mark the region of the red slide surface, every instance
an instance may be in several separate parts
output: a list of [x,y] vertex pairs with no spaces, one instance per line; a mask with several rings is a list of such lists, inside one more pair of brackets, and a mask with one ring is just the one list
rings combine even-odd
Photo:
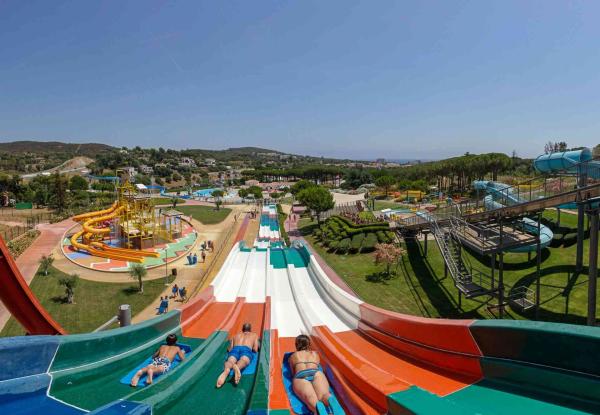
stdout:
[[65,334],[64,330],[47,312],[42,306],[32,292],[22,276],[3,239],[0,236],[0,299],[13,316],[17,319],[29,334],[36,335],[47,334],[45,335]]

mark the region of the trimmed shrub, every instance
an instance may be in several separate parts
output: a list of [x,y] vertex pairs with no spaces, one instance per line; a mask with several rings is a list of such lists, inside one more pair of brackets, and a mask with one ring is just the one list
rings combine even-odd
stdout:
[[357,253],[360,249],[363,242],[365,238],[365,234],[364,233],[360,233],[353,236],[351,241],[350,250],[351,253]]
[[339,241],[332,241],[329,245],[330,250],[333,251],[337,250],[339,245]]
[[376,234],[379,243],[387,243],[389,242],[387,236],[384,231],[377,231]]
[[343,238],[339,243],[337,252],[342,253],[347,253],[350,247],[351,242],[350,238]]
[[373,233],[370,233],[366,235],[365,239],[362,244],[361,251],[362,252],[371,252],[375,250],[375,245],[378,244],[378,238],[377,234]]

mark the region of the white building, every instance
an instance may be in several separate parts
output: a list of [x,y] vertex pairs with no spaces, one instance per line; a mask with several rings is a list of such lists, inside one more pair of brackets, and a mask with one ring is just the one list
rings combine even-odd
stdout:
[[154,171],[153,167],[146,165],[140,165],[139,167],[141,172],[145,174],[152,174]]
[[196,162],[192,158],[186,157],[184,157],[180,159],[179,164],[180,167],[188,167],[193,168],[191,167],[196,167]]
[[121,170],[123,170],[125,174],[129,176],[130,179],[134,178],[137,173],[136,169],[134,167],[128,166],[126,167],[121,168]]

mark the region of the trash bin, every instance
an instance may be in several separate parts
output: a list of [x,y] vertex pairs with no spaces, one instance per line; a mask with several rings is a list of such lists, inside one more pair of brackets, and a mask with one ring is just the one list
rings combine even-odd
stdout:
[[173,277],[177,276],[177,268],[172,268],[172,276],[175,276]]
[[131,310],[130,305],[126,304],[124,304],[119,306],[118,321],[119,319],[120,327],[123,327],[131,325]]

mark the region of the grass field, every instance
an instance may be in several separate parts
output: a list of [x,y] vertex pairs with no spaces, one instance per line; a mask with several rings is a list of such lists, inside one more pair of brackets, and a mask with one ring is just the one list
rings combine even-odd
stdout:
[[228,216],[232,209],[222,207],[218,210],[211,206],[196,205],[194,206],[185,206],[177,207],[177,209],[186,215],[191,216],[202,223],[207,225],[220,223]]
[[[155,206],[162,205],[172,205],[172,198],[168,197],[161,197],[159,198],[153,198],[152,201],[154,202]],[[182,205],[186,203],[186,201],[187,200],[178,198],[177,201],[177,206]]]
[[404,207],[405,205],[402,204],[391,200],[375,200],[374,202],[376,211],[379,210],[390,208],[392,209]]
[[[107,321],[117,313],[120,304],[130,304],[133,315],[140,312],[150,304],[157,301],[155,300],[165,288],[163,279],[144,282],[144,294],[139,294],[137,290],[137,282],[133,280],[129,283],[106,283],[96,282],[80,279],[75,291],[75,304],[67,304],[63,302],[65,294],[64,288],[58,284],[58,279],[67,275],[51,266],[48,276],[37,274],[31,282],[31,289],[46,310],[70,333],[81,333],[93,331]],[[1,332],[0,336],[13,336],[25,334],[24,330],[12,316]]]
[[[444,264],[434,240],[430,237],[427,258],[423,258],[423,242],[410,242],[404,245],[406,252],[397,269],[397,275],[389,280],[379,280],[372,277],[382,269],[374,264],[372,254],[337,255],[329,253],[317,244],[311,236],[305,236],[314,248],[351,287],[366,301],[394,311],[430,317],[492,318],[487,309],[489,298],[484,296],[474,299],[462,299],[462,306],[458,308],[458,295],[451,276],[444,277]],[[584,268],[581,274],[575,274],[575,245],[543,249],[541,257],[541,300],[540,319],[545,320],[584,324],[587,313],[587,280],[588,240],[584,245]],[[504,282],[509,286],[526,286],[535,290],[536,261],[534,252],[529,261],[526,253],[507,253],[504,257]],[[477,256],[465,250],[466,263],[474,269],[489,273],[490,258]],[[506,318],[521,319],[530,319],[534,317],[533,310],[523,311],[510,308]],[[575,226],[577,216],[561,213],[561,226]],[[313,224],[303,219],[301,226],[304,234],[308,233]],[[553,217],[555,212],[547,210],[544,216]]]

